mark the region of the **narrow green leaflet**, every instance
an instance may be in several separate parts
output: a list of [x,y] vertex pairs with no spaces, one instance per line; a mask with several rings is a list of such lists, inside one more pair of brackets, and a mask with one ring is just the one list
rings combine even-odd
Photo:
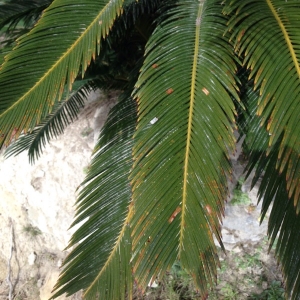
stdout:
[[89,83],[83,84],[86,81],[80,81],[81,85],[78,90],[71,94],[69,98],[65,98],[63,101],[55,103],[52,113],[51,113],[38,125],[32,131],[20,136],[16,141],[9,145],[5,152],[5,156],[9,157],[13,155],[17,155],[26,150],[28,150],[29,161],[33,163],[40,157],[47,142],[63,133],[65,128],[77,118],[80,109],[84,107],[85,101],[88,95],[93,89]]
[[7,55],[5,61],[0,70],[0,147],[4,144],[8,144],[22,132],[33,130],[37,123],[50,113],[56,100],[61,98],[65,85],[70,89],[78,73],[80,66],[82,75],[92,59],[100,49],[101,38],[107,35],[115,19],[122,11],[122,0],[102,0],[96,1],[80,0],[55,0],[45,11],[37,24],[32,31],[19,39],[17,45],[11,53]]
[[242,99],[249,114],[245,121],[243,128],[246,135],[244,142],[247,150],[251,148],[247,167],[248,175],[254,168],[255,174],[252,185],[258,184],[260,181],[258,196],[262,202],[261,223],[264,218],[268,210],[271,208],[270,216],[268,220],[268,235],[271,241],[270,248],[277,237],[276,250],[276,255],[281,265],[285,281],[285,287],[287,299],[299,300],[300,294],[300,243],[298,237],[300,230],[300,215],[297,213],[292,200],[288,198],[286,176],[287,168],[285,168],[282,173],[278,172],[277,167],[278,155],[282,136],[272,148],[268,156],[266,153],[270,136],[266,128],[261,126],[261,117],[256,115],[258,94],[249,87]]
[[132,149],[133,141],[132,137],[135,129],[137,115],[136,104],[132,98],[127,96],[116,105],[111,112],[108,120],[103,129],[92,160],[87,177],[84,181],[77,202],[76,218],[72,226],[84,222],[72,237],[69,246],[76,246],[65,260],[60,278],[55,288],[56,292],[53,299],[66,292],[70,295],[83,288],[85,299],[106,299],[110,300],[121,299],[131,299],[133,283],[131,261],[131,231],[129,223],[131,194],[131,190],[128,178],[132,163]]
[[[286,299],[297,300],[300,298],[300,242],[299,238],[300,226],[300,214],[296,212],[296,210],[286,190],[284,173],[279,175],[276,171],[276,166],[274,165],[267,169],[267,172],[273,172],[274,175],[269,177],[268,183],[266,183],[267,179],[262,183],[266,185],[265,190],[271,190],[274,197],[273,205],[269,219],[268,232],[271,238],[271,246],[278,237],[275,251],[281,266],[284,276],[286,295]],[[264,201],[262,205],[266,206]],[[262,198],[265,195],[261,195]]]
[[214,235],[220,243],[220,222],[227,193],[227,176],[231,168],[226,154],[234,149],[235,140],[233,134],[235,109],[230,94],[238,99],[235,76],[236,66],[227,38],[223,36],[227,20],[221,13],[221,2],[215,0],[209,1],[183,0],[176,2],[176,6],[165,7],[161,20],[146,46],[145,60],[136,87],[135,96],[138,102],[138,123],[133,151],[134,165],[131,177],[134,213],[131,221],[133,242],[133,271],[139,285],[143,288],[150,282],[161,275],[173,264],[176,259],[180,259],[182,266],[191,273],[204,297],[207,291],[207,283],[212,283],[215,277],[218,260],[213,239]]
[[254,87],[259,90],[259,96],[257,113],[261,118],[261,125],[265,127],[269,134],[269,147],[267,153],[271,152],[273,146],[280,140],[280,148],[278,154],[277,170],[281,174],[286,167],[286,187],[290,198],[292,198],[298,212],[300,211],[300,121],[300,45],[300,1],[264,0],[234,0],[229,2],[224,12],[232,15],[229,25],[229,29],[232,33],[232,39],[235,44],[235,48],[239,55],[244,56],[244,65],[251,70],[249,78],[254,78]]
[[14,27],[21,21],[23,21],[24,25],[30,25],[38,19],[43,10],[47,8],[53,1],[49,0],[10,0],[0,5],[0,28],[7,25]]

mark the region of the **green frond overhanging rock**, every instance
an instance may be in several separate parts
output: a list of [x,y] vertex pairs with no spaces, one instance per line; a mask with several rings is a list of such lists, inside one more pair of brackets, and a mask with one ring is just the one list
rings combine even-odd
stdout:
[[[300,0],[125,0],[53,0],[49,4],[32,30],[24,35],[9,33],[3,43],[11,39],[13,47],[0,48],[0,147],[8,145],[21,135],[34,134],[41,128],[47,133],[60,133],[68,123],[48,121],[76,115],[78,107],[60,114],[59,107],[65,107],[60,101],[64,92],[69,92],[74,82],[82,78],[96,80],[114,87],[119,83],[123,95],[107,121],[93,155],[90,169],[82,185],[76,205],[77,211],[73,225],[85,221],[73,235],[69,245],[74,248],[66,259],[53,298],[65,293],[70,295],[83,288],[86,299],[132,299],[134,281],[143,291],[151,281],[161,278],[177,258],[193,277],[204,300],[217,274],[218,259],[214,242],[215,237],[221,245],[221,222],[231,168],[228,154],[235,149],[234,130],[237,122],[247,136],[244,143],[245,152],[249,155],[248,171],[255,169],[254,183],[261,179],[259,194],[263,203],[262,214],[272,205],[268,232],[272,243],[278,234],[276,254],[281,265],[286,283],[286,296],[293,300],[300,299],[299,251],[300,163]],[[11,24],[11,29],[19,20],[26,21],[25,6],[9,0],[12,15],[0,13],[0,23]],[[21,138],[16,143],[27,149],[32,141]],[[30,27],[41,13],[30,11]],[[43,134],[34,136],[38,146],[45,141]],[[23,4],[35,5],[36,0],[26,0]]]
[[91,60],[100,50],[101,38],[107,35],[116,17],[121,14],[122,6],[122,0],[83,1],[55,0],[45,11],[35,27],[27,34],[19,39],[14,50],[5,57],[5,61],[1,67],[0,78],[0,147],[4,144],[8,144],[22,132],[32,130],[44,118],[50,113],[55,102],[60,100],[66,83],[69,91],[81,67],[82,73],[84,73]]

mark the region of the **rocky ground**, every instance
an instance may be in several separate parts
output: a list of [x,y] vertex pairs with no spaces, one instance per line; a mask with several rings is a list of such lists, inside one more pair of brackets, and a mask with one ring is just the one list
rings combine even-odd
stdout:
[[[72,233],[68,228],[72,221],[74,213],[75,190],[84,177],[95,141],[109,110],[114,105],[116,98],[112,95],[104,95],[100,93],[92,95],[88,104],[77,121],[65,130],[64,135],[51,141],[46,147],[42,156],[34,165],[30,165],[26,153],[4,160],[2,155],[0,161],[0,300],[8,299],[47,300],[51,295],[51,291],[58,277],[60,264],[67,254],[64,250]],[[273,281],[281,280],[274,258],[267,254],[266,231],[266,222],[259,226],[259,211],[260,207],[257,203],[256,195],[257,189],[249,190],[249,182],[241,182],[243,165],[239,160],[240,150],[231,157],[234,165],[233,200],[226,207],[226,217],[223,224],[222,232],[228,256],[221,254],[222,265],[219,278],[219,283],[211,299],[244,299],[250,295],[249,286],[253,290],[262,291],[268,289]],[[159,296],[157,290],[151,293],[151,289],[143,299],[178,299]],[[81,299],[80,293],[67,299]],[[180,299],[197,299],[197,294],[190,298],[177,298]],[[167,275],[173,280],[177,273]],[[226,297],[233,292],[233,298]],[[270,270],[267,274],[263,266]],[[240,186],[234,189],[239,180]],[[245,279],[245,283],[241,284],[241,279]],[[244,278],[251,278],[249,282]]]

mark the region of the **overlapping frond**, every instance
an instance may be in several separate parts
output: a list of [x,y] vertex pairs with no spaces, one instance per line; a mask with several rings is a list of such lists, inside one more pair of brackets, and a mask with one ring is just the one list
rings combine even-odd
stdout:
[[70,98],[65,98],[63,101],[55,103],[52,114],[51,113],[36,127],[32,131],[22,135],[5,150],[5,156],[9,157],[13,155],[17,155],[24,151],[28,151],[29,160],[32,164],[40,157],[47,142],[63,133],[65,128],[77,118],[80,109],[84,107],[84,103],[89,93],[93,90],[93,86],[88,83],[84,84],[80,81],[81,85],[78,90],[71,94]]
[[[277,169],[277,162],[282,136],[278,139],[277,143],[268,150],[270,136],[266,128],[261,125],[261,117],[256,115],[259,92],[253,91],[251,83],[246,86],[246,91],[242,98],[246,107],[245,113],[246,117],[242,127],[246,136],[244,143],[247,155],[249,155],[247,168],[248,176],[251,171],[255,170],[255,175],[252,184],[252,186],[259,182],[259,201],[262,201],[261,223],[264,218],[268,210],[271,209],[268,224],[268,233],[270,240],[270,248],[274,243],[277,237],[276,250],[276,256],[281,265],[285,281],[287,299],[299,299],[300,295],[300,244],[297,238],[300,231],[300,215],[297,213],[292,201],[289,197],[287,191],[286,175],[287,169],[286,167],[281,174]],[[269,150],[269,155],[266,154]]]
[[164,7],[161,20],[147,44],[145,60],[136,88],[135,96],[138,102],[139,117],[133,152],[135,162],[131,177],[133,196],[134,214],[132,219],[133,253],[134,273],[138,282],[143,288],[152,280],[161,275],[179,258],[183,267],[192,274],[203,296],[205,295],[208,282],[212,282],[216,274],[216,266],[218,262],[213,236],[220,240],[220,221],[224,206],[224,200],[227,195],[227,175],[230,171],[227,153],[234,148],[233,126],[235,110],[230,94],[237,98],[235,80],[236,66],[227,40],[223,36],[227,20],[221,13],[221,1],[203,1],[184,0],[176,2],[176,6]]
[[[300,230],[300,217],[287,193],[286,180],[286,167],[282,173],[278,172],[276,164],[278,155],[279,146],[275,145],[267,158],[264,152],[260,153],[254,153],[251,162],[254,163],[254,157],[256,160],[256,181],[261,176],[262,178],[259,189],[259,200],[262,201],[262,219],[266,214],[271,205],[270,216],[268,222],[268,234],[270,238],[270,248],[274,243],[277,238],[275,253],[284,276],[285,288],[287,299],[296,300],[300,298],[300,243],[298,237]],[[262,143],[267,150],[268,144],[268,139],[264,133],[260,133],[254,141],[254,144]],[[263,136],[265,136],[265,140],[263,142]]]
[[80,66],[83,74],[92,59],[100,49],[100,40],[107,35],[115,19],[122,12],[122,0],[83,1],[55,0],[45,11],[37,24],[31,32],[18,40],[18,44],[10,54],[6,56],[5,61],[0,70],[0,145],[9,144],[12,139],[19,136],[21,132],[31,130],[44,118],[50,113],[55,102],[61,98],[65,85],[70,89],[78,73]]
[[61,295],[65,292],[69,295],[84,288],[86,299],[125,299],[126,294],[129,300],[131,297],[133,280],[130,261],[131,257],[131,232],[128,220],[129,206],[131,199],[131,191],[128,178],[132,163],[132,155],[133,135],[136,123],[137,113],[135,101],[130,96],[125,97],[113,108],[103,129],[92,160],[87,177],[82,184],[83,188],[80,193],[77,203],[76,219],[71,226],[84,222],[71,238],[69,247],[77,245],[64,262],[64,269],[56,287],[57,292],[54,297]]
[[31,26],[32,24],[36,22],[43,10],[49,6],[53,0],[12,0],[4,3],[0,5],[0,30],[3,26],[8,25],[12,29],[21,21],[23,21],[23,25],[27,26]]
[[259,98],[257,114],[261,116],[261,125],[265,127],[270,134],[268,152],[272,152],[272,147],[280,141],[278,154],[277,169],[280,174],[286,167],[286,186],[289,197],[293,199],[298,212],[300,211],[300,123],[299,117],[300,113],[300,21],[299,15],[300,11],[300,1],[262,0],[248,0],[242,1],[234,0],[229,3],[225,11],[234,15],[229,24],[229,31],[232,31],[232,39],[235,44],[235,49],[240,55],[245,57],[244,65],[251,70],[249,78],[254,78],[254,88],[259,90]]

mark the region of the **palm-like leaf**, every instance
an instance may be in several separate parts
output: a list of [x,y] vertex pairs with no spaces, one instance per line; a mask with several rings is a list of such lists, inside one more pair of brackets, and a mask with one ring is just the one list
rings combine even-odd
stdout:
[[131,223],[133,231],[134,273],[142,288],[157,276],[161,275],[179,258],[183,266],[192,273],[204,296],[208,285],[216,275],[216,265],[218,261],[213,240],[213,234],[220,241],[220,221],[227,192],[227,175],[231,170],[226,154],[234,148],[233,124],[234,120],[234,105],[229,93],[237,97],[236,93],[234,73],[236,67],[231,55],[231,47],[223,36],[226,20],[221,13],[219,1],[185,1],[179,1],[175,7],[165,7],[163,16],[147,45],[145,62],[136,86],[135,94],[138,100],[139,120],[135,136],[134,157],[135,161],[131,178],[132,182],[134,213]]
[[300,244],[297,238],[294,238],[298,235],[300,228],[300,217],[287,193],[286,178],[287,169],[285,168],[282,173],[279,173],[276,166],[279,149],[279,143],[274,145],[268,156],[266,156],[266,152],[268,145],[269,136],[266,130],[260,126],[260,118],[256,117],[252,122],[252,125],[257,124],[251,127],[253,139],[247,139],[248,145],[252,149],[248,166],[250,172],[255,166],[256,168],[253,186],[261,176],[262,180],[259,189],[259,200],[262,201],[262,221],[272,203],[272,206],[268,226],[268,234],[271,239],[270,248],[277,237],[276,254],[281,265],[285,279],[287,299],[299,299],[300,293]]
[[[129,79],[128,72],[143,53],[145,42],[151,35],[146,47],[145,60],[134,92],[139,108],[127,93],[110,115],[95,151],[90,169],[77,203],[77,214],[73,225],[84,222],[73,236],[69,246],[76,246],[65,262],[63,271],[56,287],[55,297],[65,292],[71,294],[84,288],[88,299],[118,299],[131,298],[133,275],[143,288],[172,265],[176,258],[193,275],[203,296],[216,275],[217,256],[213,239],[214,235],[220,242],[220,222],[227,193],[227,177],[231,167],[226,154],[234,148],[234,98],[238,99],[235,82],[236,60],[225,33],[228,17],[221,14],[223,2],[219,0],[133,1],[110,0],[89,1],[54,0],[31,32],[19,38],[12,52],[7,55],[0,71],[0,147],[27,131],[34,131],[38,122],[48,120],[42,135],[36,135],[41,142],[52,132],[56,134],[63,130],[68,104],[58,103],[67,85],[68,92],[79,73],[83,77],[87,67],[103,45],[102,39],[111,31],[112,35],[105,43],[110,46],[133,25],[137,28],[128,35],[128,44],[121,44],[129,58],[124,65],[109,64],[117,69],[102,80],[111,76],[125,87]],[[264,173],[259,195],[263,200],[263,216],[274,198],[268,231],[272,241],[280,229],[277,251],[287,280],[287,292],[294,299],[299,298],[300,281],[299,266],[300,243],[293,238],[299,231],[300,185],[299,106],[300,72],[299,1],[267,0],[231,0],[223,11],[232,17],[228,24],[237,53],[244,58],[244,65],[250,69],[250,77],[259,93],[247,92],[251,124],[243,128],[251,134],[245,142],[252,148],[249,169],[257,165],[255,180]],[[86,77],[95,77],[94,71],[102,73],[106,66],[100,61],[94,62]],[[4,23],[15,25],[19,17],[15,11]],[[157,22],[153,22],[153,10],[159,6]],[[148,23],[157,25],[154,34]],[[124,11],[127,15],[113,22]],[[134,134],[138,108],[138,127]],[[144,21],[143,12],[151,13]],[[75,117],[77,108],[70,114]]]
[[[76,218],[72,225],[73,226],[82,221],[87,220],[76,232],[71,239],[70,246],[80,243],[71,253],[64,262],[65,268],[56,287],[59,291],[53,297],[60,295],[66,291],[71,294],[81,289],[85,289],[85,295],[87,299],[112,299],[125,299],[125,295],[131,298],[133,280],[130,261],[131,257],[131,232],[128,220],[128,213],[131,196],[131,191],[128,179],[129,172],[132,165],[131,151],[133,142],[132,136],[134,132],[137,114],[135,101],[125,95],[121,101],[113,109],[106,124],[103,129],[91,163],[88,175],[83,183],[84,187],[80,193],[77,203],[77,209]],[[84,239],[88,238],[88,242]]]
[[4,41],[6,40],[0,40],[0,68],[1,66],[4,61],[5,55],[7,55],[12,49],[12,47],[11,46],[7,46],[6,42]]
[[89,93],[93,90],[93,86],[89,83],[84,84],[81,82],[81,87],[69,97],[60,102],[55,103],[52,113],[47,116],[34,130],[23,135],[15,141],[6,149],[5,154],[6,158],[12,155],[17,155],[23,151],[28,150],[29,161],[32,163],[39,158],[43,151],[43,148],[49,140],[62,134],[65,128],[77,118],[80,108],[84,108],[84,103]]
[[[249,78],[254,78],[254,87],[259,90],[260,95],[257,112],[261,117],[261,124],[266,127],[270,135],[268,153],[280,139],[280,149],[278,153],[277,168],[280,174],[287,165],[286,175],[288,195],[293,199],[299,213],[300,209],[300,146],[299,142],[300,130],[299,122],[300,106],[300,23],[299,12],[300,6],[299,1],[287,1],[275,0],[271,1],[247,0],[242,2],[235,0],[230,2],[227,8],[227,13],[237,12],[228,25],[232,33],[232,39],[235,43],[236,52],[245,56],[244,65],[251,70]],[[276,71],[273,70],[276,65]]]
[[247,168],[248,174],[255,168],[255,176],[252,185],[256,184],[260,178],[262,178],[258,193],[259,201],[262,201],[262,221],[271,205],[272,205],[268,226],[268,234],[271,240],[270,248],[274,242],[276,237],[278,237],[276,248],[276,255],[282,267],[286,285],[286,293],[288,299],[299,299],[300,293],[300,283],[299,279],[300,273],[300,244],[296,238],[300,230],[300,215],[297,213],[292,201],[289,199],[287,191],[286,176],[287,169],[285,168],[281,174],[278,172],[276,164],[280,146],[281,137],[275,145],[273,145],[268,156],[266,154],[270,137],[266,129],[261,126],[261,117],[255,115],[257,108],[258,93],[248,89],[243,99],[249,113],[243,128],[246,134],[245,145],[248,152],[251,148]]
[[[10,142],[14,137],[18,137],[22,131],[32,130],[40,120],[46,117],[51,111],[56,99],[61,98],[65,85],[70,89],[77,75],[80,65],[83,73],[92,59],[100,49],[100,43],[101,37],[107,35],[114,20],[121,12],[122,6],[122,0],[107,1],[75,1],[55,0],[46,10],[37,24],[29,35],[23,36],[18,40],[18,44],[12,52],[8,55],[0,71],[0,126],[1,130],[0,145]],[[31,59],[27,60],[30,54]]]
[[8,24],[10,28],[14,28],[22,19],[26,27],[31,25],[36,22],[43,10],[47,8],[51,4],[52,0],[12,0],[0,5],[0,28]]

